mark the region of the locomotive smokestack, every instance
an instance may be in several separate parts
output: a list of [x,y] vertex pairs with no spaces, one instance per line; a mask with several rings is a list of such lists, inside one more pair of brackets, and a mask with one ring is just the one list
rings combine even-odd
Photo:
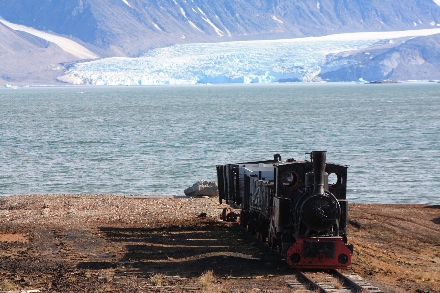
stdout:
[[313,194],[318,195],[316,194],[321,194],[321,195],[325,193],[324,188],[325,182],[324,175],[325,171],[326,155],[326,151],[312,151],[311,155],[311,159],[313,163],[314,183],[314,189]]

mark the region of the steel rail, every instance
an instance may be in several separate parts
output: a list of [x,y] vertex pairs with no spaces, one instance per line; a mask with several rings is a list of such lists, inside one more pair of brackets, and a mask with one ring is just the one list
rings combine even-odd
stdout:
[[378,288],[373,286],[361,278],[359,275],[355,274],[345,275],[336,270],[331,270],[330,273],[334,275],[334,276],[343,280],[357,290],[356,292],[360,292],[379,293],[384,293]]
[[[353,274],[345,275],[336,270],[311,271],[297,270],[295,276],[297,280],[292,280],[292,278],[286,280],[287,285],[297,290],[302,287],[315,292],[317,291],[321,293],[357,293],[361,292],[376,293],[384,293],[379,289],[371,285],[360,277],[359,275]],[[322,279],[320,281],[314,280],[314,278],[309,276],[312,273],[319,273],[324,274],[318,279]]]

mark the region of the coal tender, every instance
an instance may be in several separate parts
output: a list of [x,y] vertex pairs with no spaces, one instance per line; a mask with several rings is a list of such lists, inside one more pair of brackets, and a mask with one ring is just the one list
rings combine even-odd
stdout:
[[240,224],[257,237],[260,241],[265,242],[282,254],[289,265],[294,268],[308,268],[319,269],[344,268],[350,265],[353,248],[347,241],[348,203],[346,199],[347,177],[348,166],[330,163],[326,163],[326,151],[312,151],[310,155],[310,160],[301,160],[289,159],[283,162],[280,155],[275,155],[273,160],[221,165],[217,165],[217,171],[220,203],[224,200],[231,205],[241,208],[240,217]]

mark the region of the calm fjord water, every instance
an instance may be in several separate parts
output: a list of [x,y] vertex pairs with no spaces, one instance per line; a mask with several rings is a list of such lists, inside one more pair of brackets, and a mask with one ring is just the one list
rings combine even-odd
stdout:
[[0,90],[0,195],[55,193],[178,194],[199,179],[216,180],[215,165],[251,160],[269,159],[279,152],[283,158],[304,159],[305,153],[314,150],[327,150],[327,161],[349,165],[348,198],[353,202],[388,203],[440,203],[440,84],[423,83],[417,84],[305,84],[269,85],[201,86],[25,88]]

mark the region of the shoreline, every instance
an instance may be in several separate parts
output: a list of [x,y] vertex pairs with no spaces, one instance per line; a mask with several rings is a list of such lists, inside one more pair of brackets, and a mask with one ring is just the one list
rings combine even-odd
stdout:
[[[120,197],[128,199],[182,199],[195,198],[193,199],[202,198],[208,198],[216,200],[218,203],[218,197],[208,196],[188,196],[183,193],[181,194],[129,194],[107,193],[51,193],[43,194],[36,193],[34,194],[20,194],[4,195],[0,195],[0,199],[3,198],[16,197],[37,196],[46,197],[44,196],[67,197],[88,197],[92,196],[96,197],[103,196],[111,196]],[[421,202],[417,203],[411,202],[397,202],[393,203],[389,202],[357,202],[349,198],[349,205],[408,205],[431,206],[440,206],[440,204],[427,202]]]
[[74,89],[83,88],[105,88],[120,87],[124,88],[128,87],[137,88],[160,87],[200,87],[207,86],[211,87],[216,86],[220,87],[225,86],[269,86],[310,85],[366,85],[371,84],[376,85],[381,84],[385,85],[396,84],[433,84],[440,83],[440,80],[434,79],[425,79],[421,80],[404,80],[390,81],[386,80],[370,81],[341,81],[337,82],[319,81],[282,82],[264,83],[229,83],[207,84],[156,84],[134,85],[125,85],[121,84],[117,85],[71,84],[56,83],[52,84],[32,84],[24,82],[20,82],[13,84],[6,83],[4,84],[0,84],[0,89],[9,90],[14,90],[27,88],[33,89],[42,88],[40,89],[55,88],[76,88]]

